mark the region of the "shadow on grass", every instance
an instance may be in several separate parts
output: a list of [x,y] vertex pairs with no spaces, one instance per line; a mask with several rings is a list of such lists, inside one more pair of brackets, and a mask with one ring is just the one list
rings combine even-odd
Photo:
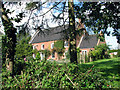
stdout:
[[99,73],[106,79],[111,81],[115,81],[114,82],[117,87],[120,87],[119,85],[120,83],[119,84],[120,78],[120,58],[115,58],[111,59],[106,59],[99,61],[94,61],[96,62],[86,64],[85,66],[88,65],[90,66],[95,65],[94,68],[98,69]]

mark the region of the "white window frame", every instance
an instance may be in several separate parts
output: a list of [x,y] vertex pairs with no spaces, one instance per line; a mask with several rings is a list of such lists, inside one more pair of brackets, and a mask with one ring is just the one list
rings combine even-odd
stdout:
[[54,47],[54,43],[51,43],[51,49],[55,48]]
[[33,45],[33,50],[35,50],[38,45]]
[[44,44],[41,45],[41,50],[44,50],[44,46],[43,48]]
[[45,54],[41,52],[40,53],[41,60],[43,60],[45,58]]
[[67,47],[68,47],[68,44],[67,45],[67,46],[66,45],[65,43],[67,43],[69,42],[68,41],[64,41],[64,46],[65,47]]
[[86,55],[85,54],[85,51],[87,56],[87,50],[82,50],[82,54]]
[[36,45],[33,45],[33,49],[34,51],[36,47],[34,46]]

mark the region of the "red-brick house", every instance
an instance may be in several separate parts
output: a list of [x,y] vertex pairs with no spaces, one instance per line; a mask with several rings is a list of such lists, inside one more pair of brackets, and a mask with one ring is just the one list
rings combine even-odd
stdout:
[[90,51],[94,50],[95,46],[99,45],[100,44],[106,44],[106,42],[104,41],[100,41],[100,38],[99,40],[97,35],[82,35],[80,42],[78,46],[80,48],[81,52],[80,53],[81,57],[80,55],[80,60],[84,60],[84,64],[85,62],[85,55],[89,56],[88,55],[89,51]]
[[[58,40],[64,40],[64,44],[65,52],[62,57],[62,59],[63,59],[67,58],[65,56],[65,54],[68,50],[69,46],[68,41],[64,38],[66,38],[66,34],[65,34],[64,30],[68,28],[68,26],[67,24],[64,28],[64,26],[60,26],[52,28],[51,28],[48,30],[43,30],[43,32],[39,33],[39,31],[37,31],[30,41],[30,42],[33,46],[33,49],[42,50],[48,49],[48,50],[52,51],[52,50],[54,47],[54,42],[56,42]],[[80,48],[81,50],[81,54],[88,54],[89,51],[94,49],[94,47],[100,43],[101,43],[99,39],[98,40],[97,35],[90,35],[86,34],[88,35],[83,34],[82,36],[77,35],[76,40],[76,44],[77,48]],[[58,56],[56,52],[52,52],[52,54],[46,59],[49,59],[58,60]],[[41,59],[43,59],[45,55],[42,53],[40,53]],[[82,25],[81,27],[83,27]]]

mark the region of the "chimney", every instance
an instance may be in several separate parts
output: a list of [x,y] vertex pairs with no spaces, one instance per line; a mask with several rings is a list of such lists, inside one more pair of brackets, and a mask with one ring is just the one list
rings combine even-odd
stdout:
[[85,30],[83,31],[84,33],[84,35],[88,33],[87,32],[86,30],[84,26],[84,23],[81,23],[81,19],[79,19],[79,29],[80,29],[84,28]]
[[101,30],[100,32],[100,36],[103,36],[103,32]]

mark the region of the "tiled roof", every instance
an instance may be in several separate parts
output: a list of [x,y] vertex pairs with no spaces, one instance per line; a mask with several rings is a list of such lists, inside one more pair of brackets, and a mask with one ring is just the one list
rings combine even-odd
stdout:
[[36,32],[36,36],[35,34],[34,38],[31,39],[30,43],[36,43],[49,41],[60,40],[65,38],[65,32],[62,32],[69,27],[68,26],[67,24],[64,28],[64,26],[60,26],[52,28],[51,28],[48,30],[43,30],[43,32],[39,32],[39,30],[37,34]]
[[82,43],[81,41],[80,47],[81,49],[86,48],[93,48],[97,45],[98,39],[96,35],[85,35],[83,38]]

